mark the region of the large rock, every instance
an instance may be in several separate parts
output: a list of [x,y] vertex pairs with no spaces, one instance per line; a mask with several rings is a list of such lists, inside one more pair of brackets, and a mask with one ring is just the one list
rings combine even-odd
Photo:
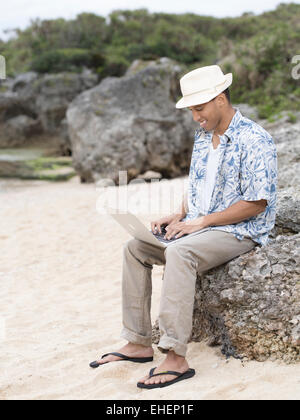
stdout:
[[37,85],[39,80],[42,78],[35,72],[26,72],[28,73],[23,73],[16,76],[13,80],[11,84],[11,90],[14,94],[18,96],[18,98],[22,100],[22,102],[26,104],[26,108],[33,114],[37,116],[38,110],[36,105],[36,101],[38,93]]
[[248,358],[263,361],[270,357],[282,359],[287,362],[300,360],[300,286],[299,282],[300,274],[300,234],[290,236],[279,236],[271,245],[262,248],[258,247],[249,253],[241,256],[225,265],[212,270],[197,279],[192,340],[196,341],[208,339],[211,344],[220,344],[224,354]]
[[[65,123],[65,118],[66,110],[70,102],[79,94],[83,91],[89,89],[98,83],[98,77],[87,69],[80,74],[64,72],[65,73],[40,75],[34,72],[30,72],[19,75],[8,84],[5,92],[0,93],[0,122],[3,123],[1,132],[0,147],[9,147],[19,144],[24,144],[24,133],[25,135],[25,143],[31,141],[31,134],[26,135],[26,131],[18,128],[11,136],[12,130],[11,125],[16,126],[29,126],[29,119],[25,124],[24,115],[35,121],[37,127],[41,127],[44,137],[60,137],[61,150],[63,154],[70,154],[70,144]],[[33,120],[30,123],[33,127]],[[19,118],[16,120],[11,120],[14,118]]]
[[[251,251],[231,261],[198,276],[196,284],[196,290],[194,306],[193,327],[190,341],[196,341],[206,340],[209,345],[220,345],[223,355],[262,361],[269,359],[281,359],[286,362],[300,361],[300,222],[300,202],[299,189],[291,188],[278,194],[276,227],[273,231],[271,240],[269,245],[264,247],[257,246]],[[157,343],[159,339],[159,331],[157,321],[153,329],[153,341]]]
[[98,86],[79,95],[70,105],[67,112],[67,118],[75,168],[79,173],[82,181],[90,182],[103,178],[109,178],[118,183],[118,174],[120,170],[128,170],[128,180],[149,170],[157,171],[167,178],[186,174],[188,171],[194,138],[194,130],[197,126],[189,112],[175,109],[175,103],[180,95],[179,86],[180,73],[182,69],[175,63],[166,58],[141,66],[141,70],[132,69],[122,78],[110,77],[103,80]]
[[[273,122],[263,121],[261,123],[263,126],[272,136],[276,144],[292,142],[300,138],[300,112],[290,112],[286,111],[281,113],[283,114]],[[295,121],[291,122],[291,114],[295,119]]]
[[33,113],[29,110],[28,110],[26,102],[21,98],[17,94],[10,91],[0,93],[0,123],[5,123],[8,119],[13,118],[19,115],[28,115],[32,117]]
[[[192,333],[190,341],[199,341],[206,340],[209,345],[221,345],[223,355],[264,361],[269,358],[276,359],[281,359],[287,362],[300,361],[300,234],[290,236],[278,236],[272,244],[264,248],[257,247],[252,251],[237,258],[226,264],[211,270],[197,278]],[[157,322],[153,331],[154,342],[158,343],[159,337]]]
[[298,185],[278,192],[277,203],[277,208],[276,223],[275,227],[279,233],[287,233],[294,234],[300,232],[300,190]]
[[67,108],[71,101],[81,92],[94,86],[97,82],[97,78],[95,75],[88,73],[77,74],[73,73],[59,73],[46,75],[38,79],[35,83],[35,88],[37,93],[35,103],[36,108],[40,117],[44,130],[50,133],[57,133],[61,123],[65,116]]
[[276,144],[284,143],[288,142],[292,142],[296,139],[300,139],[300,122],[292,124],[288,123],[284,124],[277,128],[273,128],[273,127],[268,130],[273,137],[274,140]]
[[280,143],[276,145],[278,160],[278,188],[283,189],[299,185],[300,173],[300,134],[298,138],[289,139],[285,142]]
[[259,124],[258,112],[256,108],[252,106],[251,106],[248,104],[240,103],[232,106],[237,107],[238,107],[242,115],[254,121],[257,121]]
[[12,147],[24,145],[29,137],[32,137],[42,132],[42,128],[39,120],[36,120],[26,115],[20,115],[10,119],[6,121],[6,124],[1,124],[0,135],[0,143],[1,147]]

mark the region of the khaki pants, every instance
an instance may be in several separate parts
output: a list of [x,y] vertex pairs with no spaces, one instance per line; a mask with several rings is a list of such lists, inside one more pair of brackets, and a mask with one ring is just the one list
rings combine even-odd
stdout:
[[257,244],[249,238],[238,240],[232,233],[216,230],[211,230],[186,238],[163,249],[133,238],[124,244],[122,291],[123,303],[123,329],[120,336],[130,342],[147,346],[151,346],[152,327],[150,311],[151,307],[152,281],[151,276],[153,265],[165,265],[161,298],[158,318],[161,337],[158,346],[159,350],[163,352],[170,350],[181,356],[186,356],[187,343],[191,333],[196,280],[197,273],[201,273],[226,262],[252,249]]

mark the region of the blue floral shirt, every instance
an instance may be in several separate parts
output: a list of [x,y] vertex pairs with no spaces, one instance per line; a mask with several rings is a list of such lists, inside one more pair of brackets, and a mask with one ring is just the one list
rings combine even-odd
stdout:
[[[240,240],[245,236],[263,246],[267,244],[269,233],[275,224],[276,208],[277,164],[277,153],[271,135],[258,124],[251,120],[242,116],[238,108],[235,108],[235,113],[228,128],[220,138],[220,150],[217,174],[209,209],[207,214],[223,211],[240,200],[253,201],[264,199],[268,201],[264,212],[239,223],[222,226],[212,226],[210,230],[220,230],[232,233]],[[204,185],[209,148],[209,144],[212,142],[213,132],[201,128],[196,131],[189,175],[188,200],[188,212],[183,221],[195,219],[200,216],[201,203],[199,201],[201,196],[200,191]]]

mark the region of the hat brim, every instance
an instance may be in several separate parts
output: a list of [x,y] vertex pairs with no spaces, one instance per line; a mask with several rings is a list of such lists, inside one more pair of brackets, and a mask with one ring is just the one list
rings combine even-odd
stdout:
[[201,92],[190,95],[188,97],[184,97],[179,100],[176,104],[176,109],[180,109],[192,106],[203,104],[208,102],[217,96],[230,86],[232,84],[232,80],[233,78],[232,73],[229,73],[225,75],[226,80],[222,87],[213,93],[201,93]]

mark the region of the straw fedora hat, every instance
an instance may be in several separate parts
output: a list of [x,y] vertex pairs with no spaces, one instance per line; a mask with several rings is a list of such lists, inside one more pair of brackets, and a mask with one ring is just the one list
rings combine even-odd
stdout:
[[191,106],[199,105],[210,101],[222,92],[232,84],[232,73],[224,74],[218,65],[212,65],[196,69],[184,75],[180,80],[180,86],[183,97],[177,102],[176,107],[180,109]]

